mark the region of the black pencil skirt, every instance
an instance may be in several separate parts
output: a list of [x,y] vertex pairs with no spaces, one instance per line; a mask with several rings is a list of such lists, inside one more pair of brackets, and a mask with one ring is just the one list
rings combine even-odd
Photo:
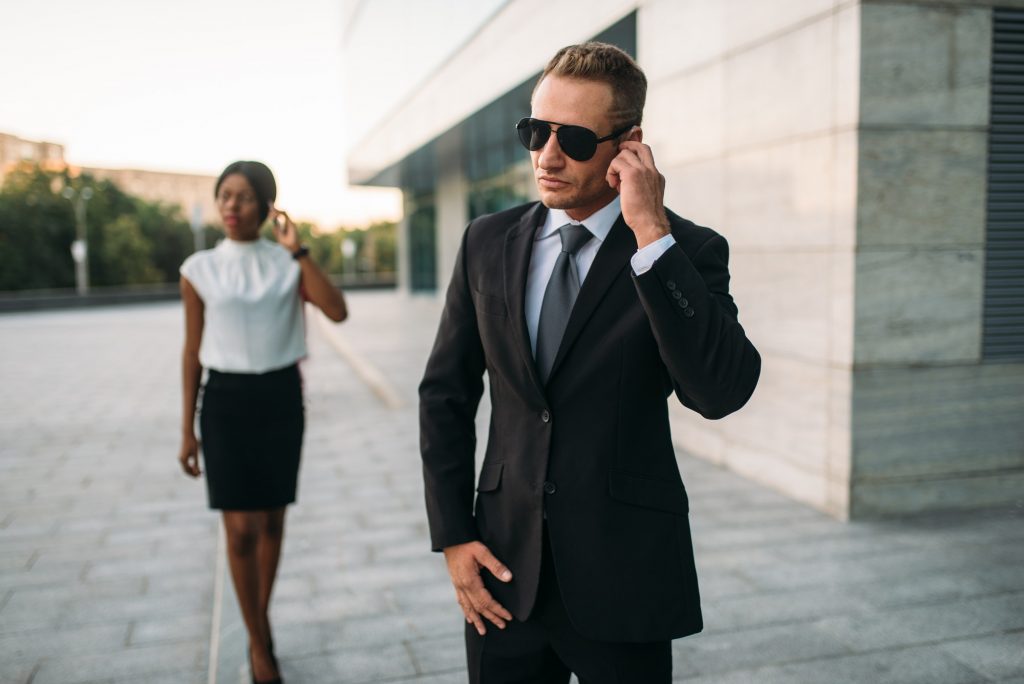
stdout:
[[200,418],[201,447],[204,463],[210,508],[224,510],[260,510],[282,507],[296,501],[297,481],[304,427],[304,413],[301,379],[297,364],[286,368],[259,374],[228,373],[211,370],[203,390]]

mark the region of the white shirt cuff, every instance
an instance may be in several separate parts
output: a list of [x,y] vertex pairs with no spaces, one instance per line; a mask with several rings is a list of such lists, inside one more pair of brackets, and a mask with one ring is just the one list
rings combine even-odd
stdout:
[[638,250],[631,258],[631,266],[634,273],[638,275],[642,275],[651,269],[658,258],[664,254],[671,246],[675,244],[675,239],[670,233],[656,241]]

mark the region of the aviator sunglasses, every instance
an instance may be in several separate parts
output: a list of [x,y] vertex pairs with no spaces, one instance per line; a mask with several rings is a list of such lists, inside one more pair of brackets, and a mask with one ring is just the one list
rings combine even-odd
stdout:
[[517,122],[516,129],[520,141],[525,148],[531,151],[541,150],[549,139],[552,132],[552,124],[559,127],[554,132],[559,145],[563,152],[572,159],[583,162],[592,158],[599,143],[614,139],[632,128],[634,124],[625,126],[604,137],[598,138],[594,132],[585,127],[541,120],[526,116]]

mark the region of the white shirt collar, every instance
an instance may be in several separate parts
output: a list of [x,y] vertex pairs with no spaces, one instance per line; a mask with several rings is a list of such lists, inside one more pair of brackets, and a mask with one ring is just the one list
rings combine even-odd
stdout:
[[536,239],[542,240],[555,234],[560,227],[567,224],[584,225],[594,236],[599,242],[603,242],[607,237],[612,227],[621,213],[620,204],[620,198],[617,194],[614,199],[606,205],[583,220],[577,221],[569,217],[565,210],[559,209],[549,209],[545,222]]

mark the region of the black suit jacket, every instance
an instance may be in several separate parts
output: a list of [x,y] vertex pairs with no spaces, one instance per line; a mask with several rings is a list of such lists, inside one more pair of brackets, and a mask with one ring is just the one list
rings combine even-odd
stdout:
[[[728,247],[721,235],[667,212],[676,243],[645,274],[633,275],[629,261],[637,248],[635,237],[620,216],[600,248],[583,283],[546,386],[538,380],[524,315],[525,287],[535,234],[548,210],[536,203],[477,218],[465,229],[436,339],[420,388],[421,449],[430,532],[434,549],[480,539],[515,575],[507,585],[482,572],[488,589],[518,620],[527,619],[537,595],[545,508],[555,568],[569,618],[580,633],[595,640],[644,642],[675,638],[701,631],[702,621],[688,518],[688,503],[670,436],[667,399],[673,392],[684,405],[713,420],[739,409],[751,396],[760,373],[760,358],[737,321],[737,310],[729,293]],[[487,370],[492,407],[488,441],[474,501],[475,416]]]

